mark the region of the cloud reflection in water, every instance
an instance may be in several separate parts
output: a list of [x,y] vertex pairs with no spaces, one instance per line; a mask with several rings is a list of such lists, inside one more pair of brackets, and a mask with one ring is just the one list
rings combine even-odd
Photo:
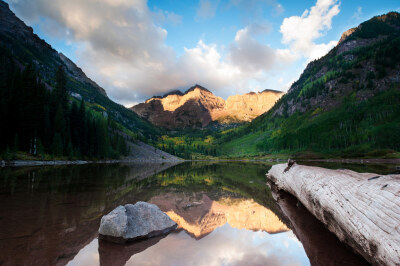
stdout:
[[[291,231],[277,234],[270,234],[260,231],[254,232],[250,230],[232,228],[228,223],[223,226],[218,228],[210,234],[199,240],[194,239],[184,231],[170,234],[142,252],[137,254],[124,254],[131,256],[125,265],[247,265],[310,265],[309,261],[305,253],[302,245],[297,239]],[[98,240],[94,239],[91,243],[81,250],[69,265],[95,265],[99,263],[98,246]],[[101,260],[104,256],[100,256],[100,264],[103,264]]]

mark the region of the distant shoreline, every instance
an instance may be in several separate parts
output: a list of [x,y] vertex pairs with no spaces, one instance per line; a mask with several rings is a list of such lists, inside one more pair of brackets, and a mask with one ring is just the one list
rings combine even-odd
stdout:
[[73,165],[96,164],[102,164],[123,163],[151,163],[178,162],[182,162],[186,160],[159,159],[150,160],[146,159],[147,160],[141,159],[122,159],[120,160],[14,160],[10,161],[0,160],[0,167],[13,167],[36,166],[50,166]]
[[[203,162],[250,162],[282,162],[287,160],[281,159],[248,159],[242,158],[240,159],[203,159],[205,160],[197,159],[192,160],[178,159],[132,159],[110,160],[14,160],[8,161],[4,160],[0,160],[0,167],[12,167],[35,166],[51,166],[72,165],[95,164],[129,163],[153,163],[176,162]],[[400,159],[381,159],[377,158],[375,159],[296,159],[297,161],[318,162],[346,163],[365,164],[400,164]]]

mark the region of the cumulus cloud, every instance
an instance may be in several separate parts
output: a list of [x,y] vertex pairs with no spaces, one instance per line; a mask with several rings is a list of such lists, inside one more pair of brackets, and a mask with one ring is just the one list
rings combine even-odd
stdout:
[[[267,78],[266,72],[270,69],[277,58],[287,58],[285,62],[290,63],[290,52],[283,50],[275,50],[270,47],[255,40],[254,36],[268,33],[271,27],[266,24],[255,23],[237,32],[236,37],[229,49],[225,50],[214,44],[207,44],[201,39],[195,47],[185,48],[182,56],[177,56],[173,49],[164,43],[168,32],[162,27],[162,23],[180,23],[181,17],[174,13],[162,10],[150,11],[145,0],[71,0],[67,1],[61,0],[15,0],[10,4],[26,20],[37,23],[46,22],[41,27],[51,34],[61,32],[66,34],[65,38],[76,47],[77,64],[82,67],[86,74],[104,87],[111,98],[127,106],[137,103],[153,95],[158,95],[174,88],[183,88],[199,83],[211,89],[219,95],[226,97],[231,93],[246,92],[253,88],[252,84],[259,84]],[[203,5],[207,6],[206,1],[202,1]]]
[[163,10],[156,8],[155,14],[154,17],[154,21],[160,24],[169,24],[174,26],[178,25],[182,23],[182,16],[170,11]]
[[352,17],[353,19],[360,20],[362,15],[362,7],[359,6],[355,12]]
[[[162,239],[158,244],[147,249],[143,253],[136,254],[129,259],[126,265],[212,265],[234,265],[238,266],[243,265],[300,265],[307,261],[306,255],[296,243],[288,238],[286,232],[276,236],[271,236],[264,232],[255,232],[244,230],[233,229],[228,224],[217,229],[203,239],[195,240],[188,236],[184,231],[177,234],[171,234],[166,238]],[[284,246],[283,241],[288,242],[288,247]]]
[[[9,0],[12,8],[29,23],[39,23],[42,31],[53,36],[58,36],[73,44],[76,51],[77,64],[83,69],[88,76],[105,88],[110,98],[127,106],[140,102],[149,97],[162,94],[172,89],[180,88],[185,89],[196,83],[202,84],[220,96],[226,97],[234,93],[244,93],[251,90],[276,89],[280,84],[272,83],[282,75],[277,73],[291,65],[303,55],[309,58],[316,58],[333,46],[335,42],[324,44],[316,44],[315,40],[323,35],[324,31],[330,28],[331,19],[340,11],[336,0],[319,0],[316,5],[299,17],[286,18],[281,27],[284,43],[288,45],[288,49],[275,49],[257,37],[268,34],[272,27],[267,23],[252,23],[237,31],[235,38],[225,47],[199,40],[195,47],[186,47],[182,55],[177,55],[174,50],[165,43],[168,33],[162,25],[166,24],[175,25],[181,23],[183,17],[170,11],[157,9],[153,11],[149,9],[146,0],[34,0]],[[208,16],[214,14],[219,2],[200,1],[198,12],[198,16]],[[261,2],[279,8],[280,4],[274,0],[252,1],[246,2],[248,7],[255,6]],[[230,4],[238,6],[246,5],[244,1],[232,0]]]
[[287,50],[278,50],[271,48],[271,47],[256,40],[255,35],[266,32],[270,28],[256,24],[255,24],[238,31],[235,37],[235,42],[230,47],[230,51],[229,55],[232,63],[240,68],[244,72],[250,72],[267,71],[273,67],[276,68],[281,63],[289,63],[296,58]]
[[201,39],[195,48],[185,48],[185,52],[178,62],[178,69],[185,69],[185,74],[181,79],[188,78],[198,83],[209,85],[213,85],[217,87],[222,87],[226,86],[230,83],[229,80],[237,80],[237,77],[241,75],[238,69],[234,66],[229,64],[222,59],[221,55],[218,51],[216,45],[207,45]]
[[284,10],[283,6],[275,0],[230,0],[228,4],[228,7],[233,6],[239,7],[241,9],[246,10],[251,13],[255,14],[262,10],[262,7],[265,5],[272,7],[276,15],[277,14],[281,14]]
[[[127,248],[124,252],[120,253],[123,257],[128,259],[125,265],[205,265],[209,266],[230,265],[240,266],[251,265],[308,265],[309,261],[302,245],[290,231],[288,232],[271,235],[265,232],[254,232],[250,230],[240,229],[234,229],[227,224],[218,228],[210,234],[201,239],[197,240],[188,235],[185,231],[173,232],[154,245],[149,247],[140,253],[135,253],[134,250]],[[70,261],[68,265],[95,265],[102,264],[102,259],[107,259],[107,253],[99,254],[98,240],[96,237],[92,242],[79,251],[79,253]]]
[[166,20],[172,24],[175,25],[181,24],[182,20],[182,16],[179,15],[173,12],[168,12],[167,10],[166,15]]
[[197,18],[203,18],[203,19],[207,18],[211,18],[215,16],[216,11],[219,4],[219,0],[214,1],[208,0],[200,0],[199,5],[196,11]]
[[323,36],[326,31],[327,30],[331,29],[332,18],[340,13],[338,0],[318,0],[315,6],[313,6],[310,10],[306,9],[301,16],[294,16],[287,18],[285,18],[280,28],[280,32],[282,33],[282,42],[290,46],[292,50],[306,57],[310,60],[317,59],[325,54],[336,45],[337,41],[331,41],[327,43],[317,44],[315,40]]
[[255,22],[257,23],[253,23],[246,27],[250,35],[261,35],[269,33],[272,29],[271,25],[263,23]]
[[[145,0],[89,0],[85,1],[77,0],[39,0],[35,1],[25,0],[13,0],[10,5],[15,9],[28,21],[40,23],[45,18],[45,25],[51,25],[55,28],[46,32],[51,34],[55,32],[68,32],[68,39],[76,45],[78,63],[84,70],[88,76],[95,80],[107,90],[109,96],[120,103],[127,104],[140,101],[147,97],[149,93],[157,93],[168,87],[182,85],[179,80],[174,79],[175,74],[168,71],[175,68],[176,55],[172,48],[165,45],[165,39],[167,35],[167,31],[155,22],[176,24],[181,22],[181,17],[175,13],[164,11],[153,12],[149,10]],[[43,24],[41,29],[47,29]]]

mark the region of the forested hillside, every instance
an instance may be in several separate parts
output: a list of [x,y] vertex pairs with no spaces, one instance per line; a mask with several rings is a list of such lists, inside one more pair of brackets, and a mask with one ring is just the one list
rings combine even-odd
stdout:
[[344,33],[337,46],[323,57],[310,63],[299,78],[288,91],[270,110],[246,125],[225,129],[210,126],[200,129],[193,127],[169,131],[155,126],[132,111],[110,100],[104,89],[87,77],[83,71],[64,55],[56,51],[11,12],[7,4],[0,0],[0,118],[2,123],[0,151],[1,158],[12,158],[18,150],[28,154],[55,157],[66,156],[74,158],[113,158],[128,154],[130,145],[127,141],[143,141],[172,154],[188,159],[202,158],[262,156],[268,154],[325,154],[331,156],[354,157],[399,156],[400,140],[400,13],[394,12],[373,18]]
[[90,110],[103,113],[130,132],[131,135],[138,139],[145,140],[154,138],[163,131],[147,121],[138,117],[135,113],[121,105],[114,102],[107,97],[105,90],[85,75],[83,71],[64,55],[56,51],[47,43],[34,34],[33,29],[20,20],[9,8],[7,3],[0,1],[0,46],[11,54],[16,65],[23,69],[28,65],[32,67],[46,87],[50,89],[54,86],[56,82],[55,78],[57,69],[62,66],[66,74],[66,85],[68,90],[68,94],[79,100],[83,99]]
[[382,16],[376,17],[345,33],[336,47],[321,59],[311,62],[300,77],[270,111],[257,118],[251,123],[242,127],[222,132],[218,141],[222,154],[237,156],[273,153],[319,152],[354,157],[386,155],[400,150],[400,80],[400,13],[393,12]]
[[5,48],[0,48],[0,119],[2,126],[0,133],[0,153],[4,159],[12,159],[16,152],[21,151],[42,158],[53,156],[67,156],[71,158],[116,158],[128,155],[129,150],[124,137],[120,134],[115,121],[88,109],[84,101],[74,99],[70,102],[67,88],[66,75],[62,66],[58,67],[55,76],[55,87],[51,90],[46,87],[32,65],[28,65],[21,70],[20,66],[16,65],[10,53]]
[[66,158],[76,159],[111,158],[117,158],[128,155],[137,159],[138,155],[153,154],[157,157],[170,156],[148,146],[139,141],[153,143],[164,131],[139,117],[132,111],[114,102],[107,97],[105,90],[85,75],[83,71],[64,55],[59,53],[43,40],[33,33],[33,29],[29,27],[12,12],[4,1],[0,1],[0,118],[2,125],[0,133],[0,159],[43,159]]

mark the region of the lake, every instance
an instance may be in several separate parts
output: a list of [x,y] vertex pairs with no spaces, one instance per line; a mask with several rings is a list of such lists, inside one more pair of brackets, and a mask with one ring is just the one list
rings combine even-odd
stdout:
[[[271,163],[251,162],[187,162],[176,165],[169,163],[114,164],[100,164],[65,166],[2,168],[0,174],[0,265],[311,265],[366,265],[365,261],[343,245],[293,197],[280,191],[272,191],[266,183],[265,173],[271,168]],[[168,235],[126,245],[111,244],[98,239],[98,230],[101,217],[120,205],[144,201],[156,204],[179,224],[179,229]],[[307,164],[317,165],[329,168],[346,168],[362,172],[373,172],[384,174],[397,172],[393,165],[366,165],[308,162]]]

